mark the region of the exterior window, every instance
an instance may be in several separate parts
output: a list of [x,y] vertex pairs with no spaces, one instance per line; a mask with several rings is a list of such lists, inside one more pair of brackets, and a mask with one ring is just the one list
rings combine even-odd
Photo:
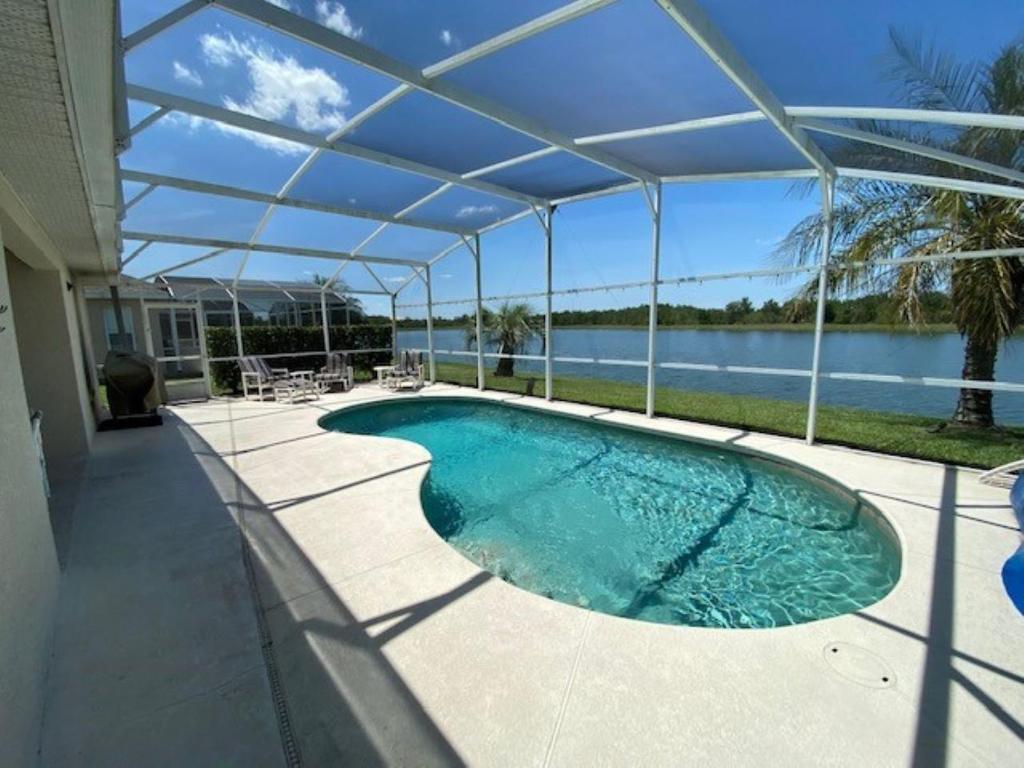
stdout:
[[[118,330],[113,307],[106,307],[104,310],[104,325],[108,348],[113,349],[117,347],[116,341],[117,341]],[[125,331],[127,338],[127,345],[129,349],[136,350],[133,323],[133,314],[128,310],[123,308]]]

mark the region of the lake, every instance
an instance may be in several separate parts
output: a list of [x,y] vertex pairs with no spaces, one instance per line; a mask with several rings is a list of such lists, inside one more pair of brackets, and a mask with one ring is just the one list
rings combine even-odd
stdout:
[[[918,377],[960,378],[964,342],[956,333],[917,334],[870,331],[827,331],[823,339],[822,371],[891,374]],[[657,361],[781,368],[810,369],[813,335],[810,331],[660,329],[657,338]],[[913,385],[821,380],[820,403],[939,417],[952,415],[958,390]],[[658,369],[658,387],[747,395],[795,401],[807,401],[809,384],[808,378]],[[594,357],[635,360],[646,359],[647,337],[645,329],[557,328],[553,330],[553,352],[556,357]],[[555,363],[555,374],[645,383],[646,368],[585,363]],[[998,381],[1024,382],[1024,339],[1014,338],[1001,348],[996,369]],[[1024,393],[998,392],[994,394],[997,421],[1007,424],[1024,424]],[[465,335],[461,329],[436,329],[435,349],[465,350]],[[426,330],[399,330],[399,347],[427,348]],[[543,374],[544,365],[542,361],[516,361],[516,371]],[[438,355],[438,361],[473,363],[472,358]],[[541,355],[540,343],[536,340],[527,353]],[[487,359],[488,368],[493,370],[495,359]]]

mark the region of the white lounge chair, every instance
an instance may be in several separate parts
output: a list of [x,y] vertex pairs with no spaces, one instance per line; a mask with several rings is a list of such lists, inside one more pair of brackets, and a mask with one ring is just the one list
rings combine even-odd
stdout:
[[399,364],[385,375],[384,383],[386,387],[395,390],[406,388],[418,389],[424,385],[424,366],[422,360],[422,352],[405,350],[401,354],[399,358]]
[[354,375],[353,368],[349,363],[348,353],[332,352],[327,355],[327,363],[315,376],[315,380],[320,390],[326,392],[336,385],[340,385],[343,391],[349,391],[354,385]]
[[978,480],[983,484],[999,487],[1011,488],[1016,480],[1019,472],[1024,471],[1024,459],[1022,459],[999,466],[983,473],[979,476]]
[[255,389],[259,400],[263,400],[263,390],[267,389],[273,393],[273,384],[278,381],[290,379],[288,368],[271,368],[263,358],[256,356],[244,356],[239,359],[239,364],[244,398],[249,399],[250,389]]

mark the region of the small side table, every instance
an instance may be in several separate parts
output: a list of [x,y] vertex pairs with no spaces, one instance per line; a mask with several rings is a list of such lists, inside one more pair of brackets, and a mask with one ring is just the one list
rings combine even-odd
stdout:
[[387,375],[395,369],[395,365],[382,365],[380,366],[374,366],[373,368],[376,378],[378,386],[384,388]]
[[319,399],[319,391],[314,378],[314,370],[300,370],[298,371],[291,371],[288,378],[276,380],[273,384],[273,390],[276,400],[281,400],[281,396],[287,394],[289,403],[294,403],[296,394],[304,398],[312,398]]

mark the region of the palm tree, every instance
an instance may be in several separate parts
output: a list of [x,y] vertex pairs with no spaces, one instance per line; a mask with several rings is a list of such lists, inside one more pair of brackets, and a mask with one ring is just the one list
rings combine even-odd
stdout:
[[[513,303],[506,301],[495,312],[484,307],[482,314],[485,344],[496,344],[499,357],[495,376],[514,376],[514,359],[511,355],[520,354],[525,351],[529,342],[539,332],[534,328],[533,309],[526,303]],[[477,342],[475,315],[470,315],[465,333],[467,350]]]
[[[357,319],[361,322],[364,315],[362,301],[350,294],[351,288],[344,280],[335,279],[331,286],[331,293],[341,300],[345,314],[345,325],[351,325],[352,313],[356,315]],[[322,288],[330,278],[315,272],[312,276],[312,284]]]
[[[1024,246],[1024,201],[875,181],[842,179],[837,187],[833,216],[832,266],[828,291],[850,296],[868,291],[887,291],[896,301],[902,321],[917,325],[925,321],[920,298],[929,291],[948,290],[952,298],[954,322],[965,343],[962,379],[993,381],[999,344],[1013,334],[1021,321],[1024,308],[1024,261],[1014,257],[887,265],[892,258]],[[909,104],[917,108],[1024,115],[1024,45],[1017,43],[1006,48],[987,66],[966,65],[893,33],[894,63],[890,73]],[[1024,166],[1024,146],[1020,132],[974,127],[962,130],[928,128],[860,121],[857,128],[972,157],[1017,170]],[[1003,178],[991,177],[943,162],[853,141],[840,147],[836,164],[1008,183]],[[799,222],[780,245],[775,256],[796,264],[812,264],[820,255],[822,223],[820,214]],[[985,428],[994,426],[991,390],[961,388],[952,424]],[[800,299],[814,299],[817,287],[810,281],[800,292]]]

